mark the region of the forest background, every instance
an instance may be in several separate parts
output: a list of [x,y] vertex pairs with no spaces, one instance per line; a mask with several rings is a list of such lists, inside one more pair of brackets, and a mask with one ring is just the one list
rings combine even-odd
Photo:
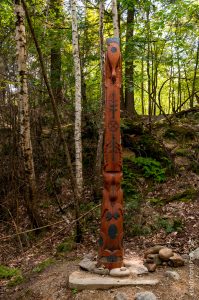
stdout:
[[[106,38],[114,36],[113,25],[116,21],[121,44],[123,74],[121,94],[121,125],[123,146],[128,148],[130,136],[123,135],[133,129],[136,133],[147,131],[145,142],[156,147],[147,153],[143,140],[137,149],[130,147],[136,154],[136,159],[127,163],[124,158],[124,179],[123,186],[126,191],[126,199],[131,196],[128,204],[130,216],[140,205],[140,197],[135,189],[134,177],[129,169],[129,165],[144,170],[146,176],[162,183],[165,179],[165,168],[171,165],[172,156],[167,152],[167,157],[160,158],[157,141],[152,139],[154,122],[163,117],[171,128],[173,118],[184,111],[197,113],[199,100],[199,80],[198,73],[199,51],[199,1],[184,0],[152,1],[125,0],[115,1],[77,1],[48,0],[16,1],[1,0],[0,7],[0,133],[0,172],[1,222],[3,230],[8,236],[2,240],[12,239],[13,252],[34,245],[35,237],[32,233],[53,228],[52,224],[62,222],[63,226],[71,222],[76,225],[76,241],[80,242],[88,224],[92,218],[84,222],[82,216],[95,209],[101,198],[101,173],[103,132],[104,76],[104,58]],[[135,223],[132,235],[144,232]],[[198,165],[194,156],[195,172],[197,173]],[[91,228],[96,232],[96,221]],[[188,134],[192,137],[192,129]]]

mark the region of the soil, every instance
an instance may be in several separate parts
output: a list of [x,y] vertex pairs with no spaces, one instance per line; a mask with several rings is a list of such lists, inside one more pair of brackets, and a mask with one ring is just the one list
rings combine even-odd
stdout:
[[[71,299],[92,300],[108,300],[114,299],[114,297],[118,292],[125,292],[129,299],[134,299],[134,295],[138,292],[145,291],[151,291],[156,295],[157,299],[164,300],[187,300],[192,299],[196,300],[199,299],[199,267],[188,263],[183,267],[177,268],[173,268],[173,270],[178,272],[180,276],[180,280],[178,281],[165,277],[164,272],[172,269],[169,267],[159,267],[155,273],[150,273],[146,276],[149,278],[156,278],[160,279],[160,283],[156,286],[128,287],[115,288],[108,290],[88,290],[78,291],[75,289],[71,290],[68,286],[68,279],[70,274],[74,271],[79,269],[78,264],[79,260],[69,261],[58,261],[49,267],[40,274],[33,275],[29,277],[26,282],[19,286],[10,290],[5,289],[1,296],[1,299],[8,300],[27,299],[31,300],[35,299],[40,300],[67,300]],[[137,260],[136,254],[132,252],[131,260],[133,256]],[[194,274],[191,277],[191,267]],[[195,295],[191,297],[190,292]],[[194,290],[192,289],[194,283]]]

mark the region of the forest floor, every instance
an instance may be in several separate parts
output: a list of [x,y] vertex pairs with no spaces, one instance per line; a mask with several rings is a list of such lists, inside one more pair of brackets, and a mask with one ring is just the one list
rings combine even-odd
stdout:
[[[172,268],[166,266],[158,267],[154,273],[149,273],[147,277],[160,279],[160,283],[156,286],[128,287],[115,288],[108,290],[91,290],[80,291],[68,288],[68,277],[74,271],[79,269],[78,264],[85,254],[92,252],[97,255],[97,242],[99,230],[99,205],[85,202],[83,214],[93,208],[92,213],[81,220],[84,238],[81,244],[75,244],[73,227],[69,227],[74,218],[72,211],[68,208],[63,216],[55,204],[46,198],[42,201],[41,210],[42,216],[48,223],[57,223],[48,230],[35,236],[32,232],[12,236],[16,233],[16,224],[13,219],[12,226],[4,221],[0,225],[0,248],[1,264],[9,267],[9,270],[15,270],[13,275],[6,276],[0,280],[0,300],[25,299],[48,300],[63,299],[78,299],[82,300],[113,299],[118,292],[125,292],[129,299],[134,299],[135,293],[142,291],[152,291],[159,300],[199,299],[199,265],[193,264],[189,261],[182,267],[172,269],[180,274],[180,280],[176,281],[165,277],[164,272]],[[180,255],[187,254],[199,247],[199,180],[198,169],[199,163],[198,159],[199,153],[198,149],[199,129],[198,116],[194,116],[187,116],[182,120],[177,120],[171,128],[161,122],[157,124],[155,134],[157,139],[161,139],[163,149],[168,152],[175,165],[175,172],[162,181],[152,181],[141,174],[137,180],[137,186],[144,199],[135,214],[127,215],[127,224],[124,245],[126,258],[133,258],[143,261],[144,252],[153,245],[159,244],[169,247]],[[22,232],[28,226],[22,206],[20,219],[18,223],[18,232]],[[139,142],[138,133],[126,134],[126,140],[132,140],[132,144]],[[125,156],[134,156],[134,150],[128,142],[124,147]],[[194,296],[189,295],[194,284]],[[89,199],[89,191],[86,191],[86,198]],[[66,197],[64,190],[62,197]]]

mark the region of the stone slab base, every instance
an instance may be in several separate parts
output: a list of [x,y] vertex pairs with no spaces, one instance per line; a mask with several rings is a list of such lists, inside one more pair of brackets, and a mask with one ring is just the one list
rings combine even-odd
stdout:
[[75,288],[79,290],[83,290],[85,289],[89,290],[102,289],[107,289],[115,287],[128,286],[149,285],[155,285],[159,283],[159,280],[155,279],[147,279],[143,278],[135,279],[127,277],[127,278],[117,278],[106,276],[102,276],[95,274],[88,273],[83,271],[74,271],[69,277],[69,287],[71,288]]

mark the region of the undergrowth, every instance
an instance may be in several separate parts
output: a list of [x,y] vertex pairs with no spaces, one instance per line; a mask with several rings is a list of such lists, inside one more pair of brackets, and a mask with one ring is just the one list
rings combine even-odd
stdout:
[[50,258],[48,259],[47,259],[37,265],[33,270],[33,272],[39,273],[41,272],[54,263],[54,259]]

